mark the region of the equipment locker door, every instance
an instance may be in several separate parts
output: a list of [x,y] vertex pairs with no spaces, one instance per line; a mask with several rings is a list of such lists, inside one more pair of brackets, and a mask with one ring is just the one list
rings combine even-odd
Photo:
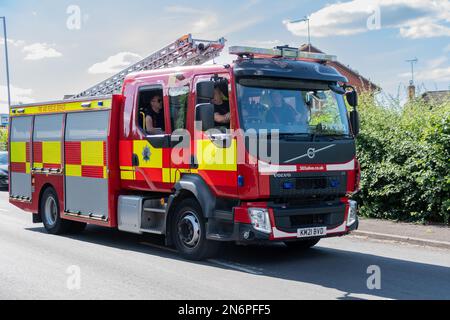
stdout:
[[109,219],[108,200],[108,179],[109,173],[107,157],[107,147],[110,111],[107,111],[103,111],[76,113],[68,114],[66,120],[65,141],[65,212],[71,214],[76,214],[85,217],[106,221]]
[[15,117],[11,119],[10,156],[10,169],[11,173],[10,190],[10,196],[13,198],[17,198],[22,200],[31,201],[32,197],[31,174],[31,168],[30,164],[31,160],[31,136],[33,117]]

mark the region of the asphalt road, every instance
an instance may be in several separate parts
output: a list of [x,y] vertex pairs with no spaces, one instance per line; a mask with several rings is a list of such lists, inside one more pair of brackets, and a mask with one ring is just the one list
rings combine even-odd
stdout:
[[[0,192],[0,299],[450,299],[450,250],[429,248],[350,237],[324,240],[315,248],[303,253],[290,250],[281,244],[247,247],[227,245],[218,258],[200,263],[195,263],[182,260],[172,250],[158,247],[162,242],[160,238],[127,234],[103,228],[89,227],[83,235],[62,237],[48,235],[40,224],[31,224],[31,216],[9,205],[6,193]],[[368,289],[367,280],[370,276],[366,270],[371,266],[379,266],[381,289]]]

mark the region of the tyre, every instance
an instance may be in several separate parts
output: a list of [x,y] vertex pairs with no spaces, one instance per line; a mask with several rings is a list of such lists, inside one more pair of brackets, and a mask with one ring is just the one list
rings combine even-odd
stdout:
[[53,188],[47,188],[43,193],[40,205],[40,212],[43,224],[46,230],[49,234],[58,235],[64,234],[69,232],[71,226],[71,222],[66,220],[61,219],[60,215],[60,211],[58,198],[56,193]]
[[200,206],[196,200],[192,199],[184,200],[176,207],[172,221],[171,232],[173,238],[173,242],[176,248],[185,259],[197,261],[216,255],[220,243],[206,239],[206,233],[205,220]]
[[289,248],[299,250],[306,250],[313,247],[317,244],[319,243],[320,239],[313,239],[309,240],[295,241],[289,242],[285,242],[285,245]]

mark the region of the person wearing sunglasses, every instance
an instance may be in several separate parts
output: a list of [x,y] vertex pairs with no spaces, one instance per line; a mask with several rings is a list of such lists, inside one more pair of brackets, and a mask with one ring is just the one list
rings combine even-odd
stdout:
[[165,129],[164,113],[162,99],[161,95],[155,95],[150,102],[150,108],[148,108],[146,118],[146,129],[147,133],[154,135],[164,133]]

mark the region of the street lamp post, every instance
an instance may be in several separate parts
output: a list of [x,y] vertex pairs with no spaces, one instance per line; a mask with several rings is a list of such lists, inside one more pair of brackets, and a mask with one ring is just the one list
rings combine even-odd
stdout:
[[8,48],[7,30],[6,27],[6,17],[0,17],[3,21],[4,40],[5,46],[5,50],[6,70],[7,83],[8,101],[8,106],[10,109],[11,105],[11,100],[10,81],[9,67]]

